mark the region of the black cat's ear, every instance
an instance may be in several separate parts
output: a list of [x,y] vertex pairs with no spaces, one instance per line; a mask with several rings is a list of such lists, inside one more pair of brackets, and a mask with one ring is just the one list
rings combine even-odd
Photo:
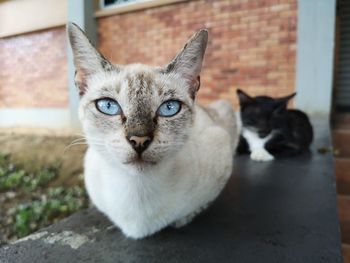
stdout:
[[200,74],[202,66],[202,63],[208,40],[208,31],[204,29],[194,34],[188,41],[180,52],[176,56],[166,67],[164,71],[167,73],[171,73],[172,72],[178,74],[183,78],[184,78],[188,86],[191,97],[194,99],[196,94],[199,89],[200,85]]
[[293,93],[293,94],[283,97],[275,99],[274,99],[276,107],[275,105],[275,111],[279,111],[284,110],[287,108],[288,101],[292,99],[296,94],[297,93]]
[[295,97],[297,93],[293,93],[293,94],[283,97],[275,99],[276,104],[279,106],[284,106],[286,107],[289,100],[290,100],[294,97]]
[[242,105],[253,102],[254,100],[255,99],[251,97],[246,93],[241,90],[242,89],[237,89],[237,92],[236,90],[239,100],[240,104]]
[[88,77],[98,72],[111,70],[114,66],[98,52],[86,36],[80,27],[75,24],[71,22],[67,24],[67,31],[71,48],[72,46],[74,64],[76,69],[75,81],[76,85],[79,89],[81,97],[85,93],[87,86],[87,81]]

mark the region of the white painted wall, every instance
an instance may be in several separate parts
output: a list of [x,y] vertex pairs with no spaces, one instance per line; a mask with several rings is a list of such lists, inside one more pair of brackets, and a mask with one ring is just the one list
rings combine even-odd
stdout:
[[0,127],[6,128],[21,127],[19,128],[28,127],[46,128],[57,129],[70,129],[70,113],[68,109],[60,108],[40,108],[42,109],[31,108],[29,109],[25,108],[23,109],[0,109]]
[[335,40],[336,0],[298,0],[297,50],[296,81],[297,88],[296,107],[306,111],[308,114],[314,114],[329,115],[331,111],[333,79],[333,63]]
[[63,25],[67,22],[67,0],[10,0],[6,1],[0,1],[0,37],[3,37],[20,34]]

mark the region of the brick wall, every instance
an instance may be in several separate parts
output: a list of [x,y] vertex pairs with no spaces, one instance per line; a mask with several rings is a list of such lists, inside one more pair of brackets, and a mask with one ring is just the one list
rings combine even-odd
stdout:
[[0,39],[0,108],[34,108],[57,107],[68,107],[68,92],[67,83],[68,83],[66,35],[64,27],[60,27],[52,29],[16,36]]
[[[199,99],[203,104],[218,98],[226,98],[237,104],[235,91],[238,86],[254,95],[263,94],[284,95],[293,91],[295,82],[295,60],[297,5],[297,0],[218,0],[214,1],[197,0],[106,17],[98,19],[99,47],[103,54],[114,62],[119,64],[138,62],[154,65],[163,65],[169,62],[193,33],[200,28],[207,27],[211,33],[201,78],[202,82]],[[0,108],[23,108],[68,107],[66,40],[66,36],[64,26],[52,29],[0,39]]]
[[158,65],[166,64],[182,47],[187,39],[197,30],[204,27],[210,30],[210,39],[204,62],[204,68],[201,76],[202,84],[198,99],[203,103],[207,103],[214,99],[221,98],[230,99],[233,103],[237,104],[235,91],[238,86],[254,95],[265,94],[276,96],[284,95],[294,91],[295,79],[295,61],[297,10],[297,0],[218,0],[214,1],[204,0],[197,0],[124,14],[106,17],[98,19],[99,47],[103,54],[113,62],[122,64],[136,62]]

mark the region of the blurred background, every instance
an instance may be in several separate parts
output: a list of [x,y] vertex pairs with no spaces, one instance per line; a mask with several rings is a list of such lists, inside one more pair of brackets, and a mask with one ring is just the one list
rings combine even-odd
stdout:
[[[206,104],[216,99],[229,99],[235,108],[239,109],[235,89],[239,88],[253,95],[284,96],[296,91],[298,95],[292,104],[312,115],[324,116],[332,121],[334,145],[337,150],[336,162],[339,214],[342,225],[344,255],[350,263],[350,114],[350,1],[340,0],[119,0],[0,0],[0,165],[12,168],[5,170],[9,179],[12,172],[19,172],[12,167],[24,167],[26,172],[20,176],[16,174],[17,184],[0,188],[0,193],[9,193],[17,187],[29,187],[21,182],[32,173],[39,175],[46,170],[42,185],[70,187],[81,184],[81,161],[85,148],[63,153],[66,145],[75,138],[70,136],[80,131],[77,116],[79,97],[74,82],[74,70],[71,51],[67,41],[65,26],[68,20],[77,23],[101,52],[113,63],[122,64],[138,62],[157,66],[167,64],[183,46],[189,37],[198,29],[205,28],[209,29],[209,41],[201,76],[202,83],[198,98],[200,103]],[[46,218],[44,223],[36,224],[38,215],[19,205],[15,210],[10,211],[10,204],[0,216],[0,228],[18,224],[16,233],[9,227],[4,237],[5,241],[25,235],[53,221]],[[88,205],[79,190],[70,192],[72,199],[58,205],[58,210],[73,212]],[[0,201],[15,200],[16,205],[25,202],[9,194]],[[51,193],[63,193],[59,200],[68,195],[65,189],[55,189]],[[44,131],[42,137],[27,134],[33,132]],[[58,139],[49,137],[57,133],[66,135]],[[43,209],[52,209],[57,214],[57,208],[37,205]],[[27,135],[14,135],[6,131],[23,132]],[[70,210],[63,210],[74,202],[75,206]],[[34,185],[41,196],[44,192]],[[18,217],[24,210],[29,213]],[[59,165],[52,165],[59,159]]]
[[[72,81],[74,72],[64,26],[68,20],[76,23],[85,30],[92,41],[104,55],[114,63],[122,64],[139,62],[154,65],[164,65],[170,61],[194,32],[201,28],[208,28],[210,35],[209,43],[201,76],[202,83],[198,102],[205,104],[217,98],[229,99],[237,109],[236,89],[240,88],[253,95],[283,96],[298,90],[295,105],[311,113],[328,114],[331,110],[331,105],[346,106],[350,93],[346,88],[346,80],[342,76],[349,49],[334,49],[336,46],[350,42],[346,24],[336,23],[336,17],[349,16],[349,5],[344,1],[339,1],[338,6],[344,5],[345,14],[336,9],[336,0],[196,0],[192,1],[172,0],[104,0],[97,1],[33,0],[17,0],[7,1],[1,0],[0,8],[0,127],[16,127],[23,126],[79,129],[76,113],[79,97]],[[344,63],[334,63],[335,57],[339,61]],[[335,86],[332,80],[340,80]]]

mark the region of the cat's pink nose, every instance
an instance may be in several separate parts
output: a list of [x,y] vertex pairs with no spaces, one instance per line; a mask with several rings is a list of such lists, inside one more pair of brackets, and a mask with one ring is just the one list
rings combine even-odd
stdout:
[[140,154],[144,151],[146,150],[146,149],[150,144],[152,140],[153,139],[149,136],[128,136],[128,139],[130,143],[134,149],[138,154]]

